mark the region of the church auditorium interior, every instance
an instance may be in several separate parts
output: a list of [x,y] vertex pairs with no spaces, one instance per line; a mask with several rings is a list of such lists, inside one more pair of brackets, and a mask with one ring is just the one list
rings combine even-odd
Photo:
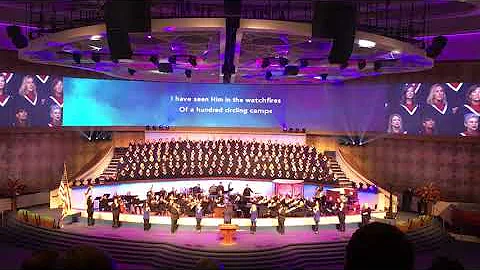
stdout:
[[0,1],[0,231],[1,269],[399,269],[480,269],[480,158],[480,2],[465,0],[356,0],[42,0]]

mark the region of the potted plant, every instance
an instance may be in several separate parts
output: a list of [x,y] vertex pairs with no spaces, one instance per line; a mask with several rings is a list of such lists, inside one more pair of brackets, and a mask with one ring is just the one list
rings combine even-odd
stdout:
[[435,187],[432,182],[416,189],[415,193],[419,198],[420,196],[420,201],[422,210],[421,212],[427,215],[431,215],[432,214],[433,204],[440,199],[440,192],[439,188]]
[[17,179],[18,180],[9,179],[7,183],[7,188],[9,195],[11,199],[11,208],[15,213],[17,209],[16,200],[17,196],[18,196],[22,193],[26,186],[27,185],[23,184],[21,180]]

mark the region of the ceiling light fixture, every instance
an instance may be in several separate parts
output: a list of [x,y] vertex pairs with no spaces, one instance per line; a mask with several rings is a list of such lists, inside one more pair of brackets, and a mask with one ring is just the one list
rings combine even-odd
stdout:
[[376,42],[371,41],[369,40],[359,39],[358,42],[358,46],[362,48],[374,48],[376,46]]

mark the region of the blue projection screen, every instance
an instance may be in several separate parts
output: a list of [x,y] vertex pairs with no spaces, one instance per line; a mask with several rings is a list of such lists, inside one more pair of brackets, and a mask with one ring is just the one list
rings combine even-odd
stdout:
[[157,125],[209,127],[248,127],[271,128],[289,127],[341,132],[350,131],[385,131],[385,104],[388,86],[376,85],[375,89],[340,85],[318,85],[314,86],[296,85],[251,85],[172,83],[64,78],[65,89],[64,126],[134,126]]

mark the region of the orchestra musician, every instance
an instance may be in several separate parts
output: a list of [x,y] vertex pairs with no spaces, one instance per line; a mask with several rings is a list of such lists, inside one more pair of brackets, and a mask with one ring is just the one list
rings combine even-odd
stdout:
[[251,194],[252,192],[253,194],[253,191],[248,185],[247,183],[246,186],[244,190],[243,191],[243,196],[249,198],[250,198]]
[[120,215],[120,204],[117,197],[114,197],[113,202],[111,207],[113,218],[112,228],[116,228],[120,227],[119,217]]
[[255,234],[256,232],[256,221],[258,217],[258,213],[257,206],[255,203],[252,203],[250,210],[250,218],[251,222],[250,231],[251,234]]
[[361,211],[361,216],[362,218],[361,223],[361,227],[362,227],[369,224],[371,217],[371,209],[368,204],[369,203],[364,203],[363,207]]

